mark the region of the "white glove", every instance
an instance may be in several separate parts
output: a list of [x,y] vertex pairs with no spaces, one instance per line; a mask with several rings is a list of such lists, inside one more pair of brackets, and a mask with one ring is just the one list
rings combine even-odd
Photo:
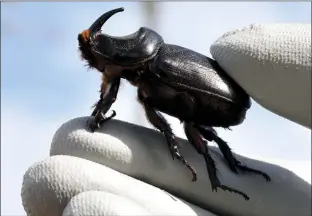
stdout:
[[[189,170],[171,156],[162,134],[153,130],[115,120],[108,121],[95,134],[86,129],[90,117],[82,117],[70,121],[61,126],[52,140],[50,157],[33,165],[25,174],[21,193],[24,208],[28,215],[37,216],[82,215],[218,215],[241,216],[311,216],[311,185],[284,168],[235,155],[243,163],[267,173],[273,179],[268,183],[260,176],[232,173],[216,148],[212,148],[212,156],[216,162],[219,178],[222,183],[244,192],[251,198],[248,202],[240,196],[220,189],[216,192],[212,192],[204,160],[186,140],[182,140],[181,154],[195,167],[199,179],[192,183]],[[307,127],[311,128],[311,34],[310,25],[280,25],[257,25],[224,35],[210,47],[212,55],[227,72],[259,103],[276,113]],[[174,197],[163,190],[169,191]]]

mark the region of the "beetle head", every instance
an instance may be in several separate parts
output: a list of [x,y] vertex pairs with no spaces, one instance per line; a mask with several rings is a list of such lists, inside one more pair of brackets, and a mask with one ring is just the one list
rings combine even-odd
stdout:
[[110,17],[119,12],[124,11],[124,8],[118,8],[107,12],[100,16],[88,29],[83,31],[79,35],[78,33],[79,50],[81,54],[82,59],[87,61],[89,67],[94,68],[101,72],[105,73],[105,68],[109,65],[115,65],[108,60],[114,53],[114,45],[109,36],[101,34],[101,28]]

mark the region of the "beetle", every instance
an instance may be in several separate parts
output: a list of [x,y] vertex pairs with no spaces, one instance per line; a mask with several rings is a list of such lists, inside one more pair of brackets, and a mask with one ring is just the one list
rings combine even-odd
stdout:
[[102,73],[102,80],[99,101],[94,105],[94,109],[91,115],[90,130],[93,132],[107,121],[117,115],[115,111],[109,116],[105,115],[116,100],[121,79],[125,79],[137,88],[138,101],[142,104],[147,118],[152,125],[164,134],[173,159],[179,159],[191,172],[193,177],[192,181],[197,181],[196,171],[183,157],[179,151],[179,143],[168,122],[161,113],[165,113],[178,119],[183,123],[186,136],[191,145],[204,157],[213,192],[218,188],[239,194],[249,201],[248,196],[244,193],[221,183],[218,178],[215,163],[209,152],[208,142],[214,141],[218,146],[230,169],[237,174],[239,170],[261,175],[269,182],[271,178],[266,173],[244,165],[234,157],[230,148],[224,140],[219,137],[213,127],[229,128],[240,124],[244,121],[247,111],[251,106],[251,100],[249,96],[218,64],[215,60],[189,49],[174,44],[166,44],[161,36],[153,30],[146,27],[142,27],[132,34],[122,37],[114,37],[101,32],[101,28],[110,17],[119,12],[125,11],[123,7],[107,11],[102,15],[87,29],[78,34],[79,51],[82,59],[86,61],[88,66]]

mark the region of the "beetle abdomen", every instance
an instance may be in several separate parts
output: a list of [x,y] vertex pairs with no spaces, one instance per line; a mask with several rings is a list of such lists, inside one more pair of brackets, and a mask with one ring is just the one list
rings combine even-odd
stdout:
[[208,97],[203,93],[195,96],[197,102],[196,113],[194,113],[193,118],[195,122],[200,123],[207,126],[218,127],[228,127],[238,125],[242,123],[245,119],[248,108],[244,107],[237,103],[234,103],[228,100],[220,100],[220,97],[216,96],[217,95],[212,95]]
[[206,93],[206,97],[213,95],[214,97],[234,103],[243,108],[250,108],[251,102],[249,97],[246,92],[227,75],[219,66],[216,61],[208,57],[194,51],[176,45],[164,44],[159,50],[155,59],[150,68],[152,72],[156,74],[162,81],[169,85],[177,87],[182,90]]
[[207,96],[207,93],[203,92],[197,92],[196,94],[192,94],[188,91],[180,91],[176,88],[163,83],[159,83],[157,79],[150,79],[140,83],[138,87],[138,96],[140,101],[162,112],[186,122],[194,122],[201,125],[216,127],[228,127],[240,124],[244,121],[247,109],[239,105],[228,100],[220,100],[220,98],[214,95]]

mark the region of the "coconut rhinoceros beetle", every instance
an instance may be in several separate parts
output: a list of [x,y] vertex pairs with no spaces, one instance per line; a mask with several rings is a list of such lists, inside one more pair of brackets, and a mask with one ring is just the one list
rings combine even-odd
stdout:
[[240,170],[262,175],[268,182],[271,178],[264,172],[247,167],[234,158],[230,148],[217,134],[213,127],[220,127],[227,128],[240,124],[244,121],[247,110],[251,107],[251,101],[249,95],[225,73],[215,60],[189,49],[179,46],[165,43],[162,37],[154,31],[146,27],[142,27],[134,33],[123,37],[114,37],[101,33],[101,28],[108,19],[115,14],[124,10],[122,7],[103,13],[88,29],[83,31],[78,35],[79,49],[82,59],[86,60],[89,67],[97,69],[102,75],[102,79],[100,99],[95,105],[89,129],[93,132],[105,122],[116,115],[115,110],[111,116],[105,116],[116,99],[121,79],[125,79],[138,88],[138,99],[144,108],[148,119],[152,125],[164,134],[172,156],[182,162],[192,173],[194,182],[197,178],[196,171],[183,157],[179,152],[179,143],[169,124],[161,113],[162,112],[177,118],[184,123],[184,130],[188,140],[205,160],[213,192],[219,188],[242,195],[246,200],[250,199],[245,193],[220,183],[214,161],[210,155],[207,141],[215,141],[219,147],[231,170],[236,173]]

